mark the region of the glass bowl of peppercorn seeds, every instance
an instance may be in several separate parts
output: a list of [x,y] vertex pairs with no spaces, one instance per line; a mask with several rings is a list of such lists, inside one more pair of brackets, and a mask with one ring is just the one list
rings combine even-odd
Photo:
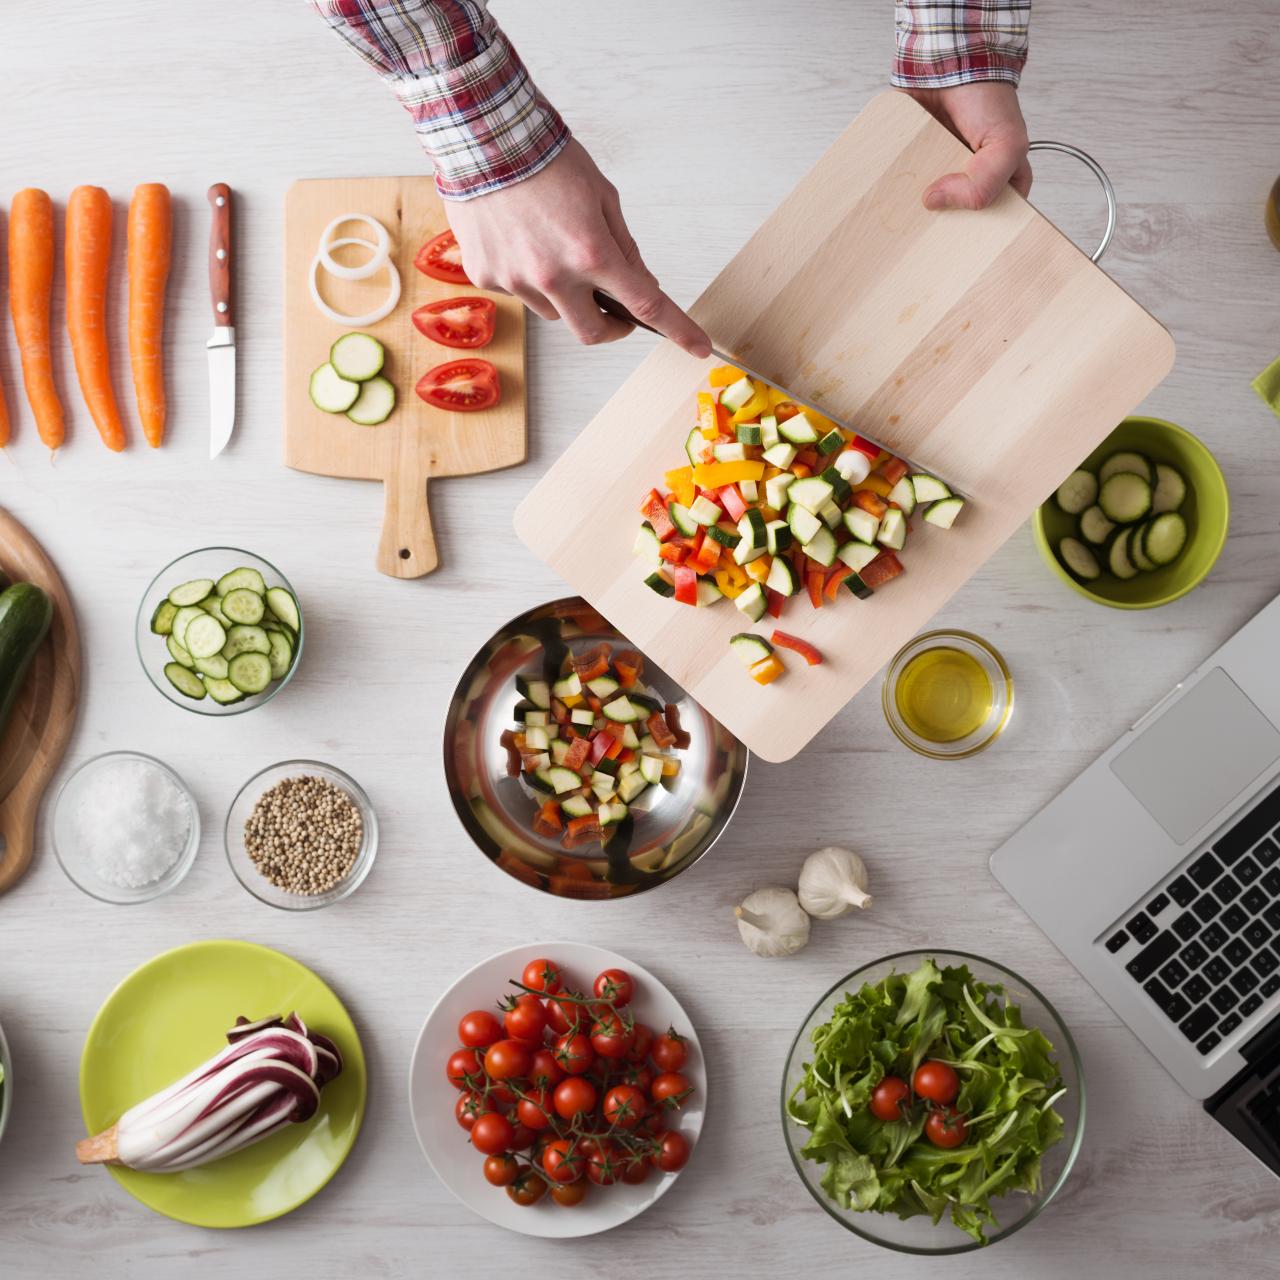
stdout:
[[291,760],[272,765],[255,775],[243,786],[230,807],[225,825],[225,845],[230,866],[243,887],[265,904],[287,910],[313,910],[338,902],[356,890],[372,868],[378,845],[377,819],[368,797],[356,781],[336,767],[312,760]]

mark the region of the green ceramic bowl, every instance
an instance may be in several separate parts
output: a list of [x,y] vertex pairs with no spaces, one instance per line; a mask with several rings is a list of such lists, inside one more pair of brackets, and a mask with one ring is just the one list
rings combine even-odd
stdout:
[[1141,609],[1162,606],[1190,592],[1208,575],[1223,548],[1229,527],[1230,502],[1227,484],[1214,457],[1202,442],[1178,425],[1153,417],[1127,417],[1080,466],[1095,471],[1112,452],[1133,450],[1178,469],[1188,482],[1188,496],[1181,511],[1188,524],[1188,540],[1181,555],[1171,564],[1124,581],[1107,574],[1087,585],[1070,575],[1059,560],[1055,550],[1062,536],[1077,535],[1077,518],[1063,512],[1052,497],[1040,506],[1033,519],[1034,538],[1043,558],[1063,583],[1088,599],[1114,608]]

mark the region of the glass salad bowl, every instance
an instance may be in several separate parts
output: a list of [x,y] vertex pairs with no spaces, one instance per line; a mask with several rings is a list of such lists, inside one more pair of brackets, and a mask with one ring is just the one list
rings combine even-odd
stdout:
[[[266,704],[290,682],[300,663],[304,640],[303,608],[291,584],[273,564],[255,554],[235,547],[215,546],[192,551],[170,562],[153,578],[141,600],[135,620],[135,643],[139,660],[151,684],[171,703],[196,714],[215,716],[237,715]],[[263,645],[270,670],[270,681],[258,692],[245,695],[234,701],[219,701],[209,693],[197,697],[179,690],[164,671],[172,663],[184,669],[194,659],[184,651],[176,655],[172,648],[173,634],[158,634],[152,629],[158,610],[175,587],[204,578],[217,583],[235,569],[256,570],[268,590],[280,587],[293,598],[296,619],[273,618],[268,602],[259,626],[267,638]],[[192,669],[188,677],[192,694],[213,686]],[[219,619],[228,631],[239,620],[225,617]],[[207,661],[218,661],[215,653]]]
[[629,896],[667,882],[707,853],[730,822],[745,784],[748,749],[665,674],[646,659],[633,691],[644,689],[657,703],[674,705],[690,745],[676,750],[680,769],[638,798],[604,845],[597,839],[569,850],[559,832],[541,834],[533,828],[540,798],[522,775],[512,776],[502,734],[516,727],[515,707],[523,701],[516,682],[555,680],[566,653],[582,654],[603,641],[617,653],[631,646],[587,601],[573,597],[546,603],[511,620],[481,647],[462,675],[447,713],[443,743],[446,782],[459,819],[481,852],[506,873],[540,891],[564,897],[599,900]]
[[[1077,1158],[1083,1137],[1085,1106],[1083,1070],[1072,1036],[1050,1003],[1028,982],[997,963],[970,953],[933,950],[896,953],[873,961],[847,975],[821,996],[802,1024],[791,1047],[783,1076],[781,1096],[782,1123],[789,1154],[805,1188],[835,1221],[861,1238],[896,1251],[922,1256],[964,1253],[985,1246],[951,1221],[952,1201],[945,1198],[955,1184],[948,1181],[947,1151],[935,1147],[922,1137],[899,1158],[905,1163],[916,1149],[922,1167],[941,1165],[927,1191],[942,1214],[938,1222],[917,1206],[915,1216],[899,1217],[895,1212],[855,1211],[832,1200],[820,1182],[831,1166],[801,1154],[813,1130],[795,1110],[803,1104],[806,1067],[815,1057],[813,1033],[830,1022],[837,1007],[865,984],[875,984],[893,974],[908,976],[930,959],[942,970],[966,966],[976,981],[1003,987],[1004,1000],[1020,1009],[1022,1027],[1040,1031],[1049,1042],[1061,1081],[1044,1101],[1062,1089],[1052,1106],[1062,1120],[1062,1135],[1041,1154],[1039,1190],[1012,1190],[991,1196],[989,1206],[997,1222],[984,1228],[986,1246],[1003,1239],[1035,1219],[1061,1189]],[[987,1142],[970,1164],[988,1171],[1010,1156],[1007,1142],[1000,1144],[1002,1119],[995,1119],[984,1138],[978,1122],[955,1151],[958,1158]],[[935,1050],[927,1055],[963,1063],[963,1049],[956,1060]],[[962,1086],[968,1072],[962,1064],[959,1069]],[[1016,1046],[1016,1035],[1006,1041]]]
[[3,1138],[11,1108],[13,1082],[12,1077],[12,1065],[8,1047],[2,1027],[0,1027],[0,1141]]

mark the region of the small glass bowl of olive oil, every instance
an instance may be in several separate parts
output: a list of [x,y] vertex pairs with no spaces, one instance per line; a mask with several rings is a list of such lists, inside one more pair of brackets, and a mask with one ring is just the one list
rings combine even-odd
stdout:
[[934,631],[918,635],[898,652],[886,672],[882,693],[884,714],[895,735],[914,751],[934,759],[954,759],[968,757],[984,749],[999,736],[1011,717],[1014,701],[1013,681],[1001,655],[979,636],[959,631]]

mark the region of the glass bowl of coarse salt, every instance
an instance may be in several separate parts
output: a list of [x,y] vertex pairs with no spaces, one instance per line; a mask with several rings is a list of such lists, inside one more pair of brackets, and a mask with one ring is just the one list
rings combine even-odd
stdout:
[[370,872],[378,847],[378,822],[369,797],[354,779],[334,766],[302,758],[275,764],[254,775],[242,788],[228,811],[224,835],[228,860],[235,875],[245,889],[267,905],[287,910],[314,910],[342,900],[356,890]]
[[151,901],[172,889],[183,879],[192,865],[199,845],[200,824],[197,804],[182,778],[162,762],[139,752],[117,751],[93,757],[67,778],[56,797],[53,814],[53,848],[60,866],[77,887],[94,898],[115,904],[133,904]]

